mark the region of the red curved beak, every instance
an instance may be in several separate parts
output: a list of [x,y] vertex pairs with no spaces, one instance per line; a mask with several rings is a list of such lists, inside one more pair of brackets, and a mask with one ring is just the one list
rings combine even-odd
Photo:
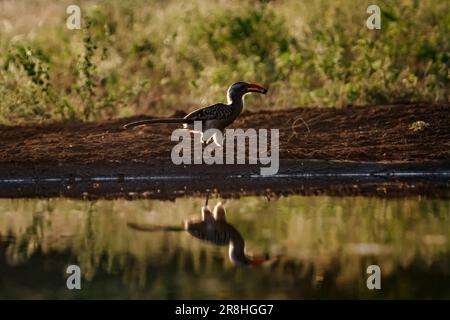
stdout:
[[263,257],[255,258],[248,259],[250,260],[250,266],[255,267],[255,266],[259,266],[263,264],[268,261],[269,261],[269,257],[267,256]]
[[256,92],[264,94],[268,93],[266,92],[269,90],[257,84],[251,83],[250,85],[249,83],[248,91],[251,92]]

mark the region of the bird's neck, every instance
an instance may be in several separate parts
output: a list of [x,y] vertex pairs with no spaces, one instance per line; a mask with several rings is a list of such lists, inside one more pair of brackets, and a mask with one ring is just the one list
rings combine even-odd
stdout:
[[229,257],[231,262],[235,265],[244,266],[250,264],[251,262],[250,260],[245,253],[245,242],[243,238],[239,236],[240,237],[233,237],[230,239],[229,248]]
[[237,114],[240,114],[243,109],[244,104],[243,99],[243,95],[239,93],[228,93],[227,95],[228,105],[232,107],[233,108],[233,112]]

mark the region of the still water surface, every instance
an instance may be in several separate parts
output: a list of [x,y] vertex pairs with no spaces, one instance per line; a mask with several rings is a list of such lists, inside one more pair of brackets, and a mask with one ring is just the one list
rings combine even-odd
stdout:
[[[198,198],[179,199],[174,202],[149,200],[126,201],[120,200],[91,202],[62,199],[36,200],[0,200],[0,298],[84,298],[191,299],[291,299],[316,298],[450,298],[450,202],[446,200],[433,200],[416,198],[402,199],[311,197],[293,196],[271,200],[261,197],[245,197],[238,200],[223,200],[226,217],[219,206],[216,214],[201,211],[206,199]],[[66,287],[66,267],[72,264],[80,265],[82,275],[82,289],[70,291]],[[368,290],[366,286],[366,268],[373,264],[379,265],[382,273],[381,290]],[[211,212],[220,199],[213,198],[208,201]]]

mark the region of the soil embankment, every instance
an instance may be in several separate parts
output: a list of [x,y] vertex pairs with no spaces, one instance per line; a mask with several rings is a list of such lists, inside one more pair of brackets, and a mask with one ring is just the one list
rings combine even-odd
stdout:
[[[250,112],[244,113],[234,124],[233,128],[280,129],[280,173],[286,176],[252,182],[244,180],[254,174],[255,167],[243,165],[207,165],[175,166],[170,161],[171,148],[177,143],[170,141],[170,135],[177,125],[162,124],[138,127],[131,130],[123,130],[121,125],[145,117],[141,116],[132,118],[90,123],[59,123],[44,125],[0,126],[0,183],[0,196],[50,196],[61,195],[79,197],[88,195],[92,197],[129,195],[137,193],[141,196],[168,198],[178,194],[191,194],[213,188],[220,194],[252,193],[257,194],[274,192],[278,194],[289,193],[315,194],[322,193],[337,195],[355,194],[374,195],[408,195],[412,194],[448,196],[448,175],[441,176],[436,180],[432,173],[450,172],[450,104],[434,105],[419,104],[415,105],[395,105],[320,109],[316,108]],[[397,169],[404,172],[426,172],[425,180],[411,180],[414,175],[400,176],[380,174]],[[416,121],[424,121],[423,130],[414,131],[410,127]],[[310,173],[318,179],[305,178],[304,173]],[[340,172],[346,173],[335,177],[327,176]],[[347,175],[360,172],[352,179]],[[176,184],[176,188],[168,186],[168,182]],[[364,174],[376,179],[365,179]],[[101,192],[101,185],[107,188]]]

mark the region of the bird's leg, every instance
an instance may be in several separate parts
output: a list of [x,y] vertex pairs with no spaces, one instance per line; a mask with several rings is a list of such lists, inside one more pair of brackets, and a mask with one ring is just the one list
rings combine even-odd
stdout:
[[[217,134],[214,134],[210,137],[208,137],[205,143],[205,144],[209,144],[211,141],[214,142],[215,145],[219,147],[223,147],[223,139],[222,137],[222,141],[218,141],[220,140]],[[204,139],[203,141],[205,141]]]
[[205,207],[209,206],[208,205],[208,203],[210,192],[208,189],[205,202]]
[[199,138],[202,143],[202,146],[204,142],[205,142],[203,138],[204,134],[202,131],[190,130],[188,131],[194,135],[194,140],[197,133],[198,134],[201,136]]
[[213,140],[215,144],[219,147],[223,147],[223,140],[224,140],[222,137],[222,141],[219,141],[218,135],[216,134],[215,133],[212,137]]

